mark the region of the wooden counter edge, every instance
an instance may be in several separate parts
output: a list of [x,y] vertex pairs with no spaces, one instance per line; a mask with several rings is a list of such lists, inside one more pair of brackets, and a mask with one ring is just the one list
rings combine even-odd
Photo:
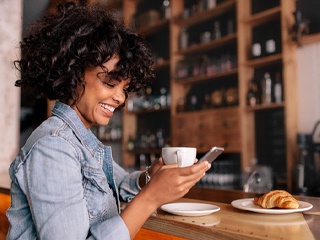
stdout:
[[158,218],[152,215],[146,222],[143,227],[143,229],[147,229],[153,238],[150,239],[159,239],[154,237],[160,232],[166,235],[170,235],[173,238],[163,238],[166,239],[196,239],[207,240],[211,239],[220,240],[228,240],[235,239],[239,240],[258,239],[254,236],[251,236],[247,234],[243,234],[240,232],[236,234],[236,233],[228,231],[228,229],[220,229],[208,228],[204,227],[181,222],[173,221],[168,219],[164,219]]

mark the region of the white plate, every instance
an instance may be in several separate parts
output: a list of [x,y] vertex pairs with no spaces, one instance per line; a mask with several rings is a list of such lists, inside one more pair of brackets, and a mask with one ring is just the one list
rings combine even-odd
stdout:
[[245,210],[259,213],[274,214],[286,214],[290,213],[307,211],[313,207],[313,205],[309,203],[301,201],[298,201],[300,206],[296,209],[280,209],[276,208],[270,209],[265,209],[253,203],[253,198],[248,198],[246,199],[241,199],[232,201],[231,204],[234,207],[243,210]]
[[216,212],[220,210],[220,207],[216,206],[216,205],[200,203],[192,203],[182,202],[180,203],[173,203],[162,205],[161,208],[164,211],[168,212],[172,214],[183,216],[202,216],[210,214]]

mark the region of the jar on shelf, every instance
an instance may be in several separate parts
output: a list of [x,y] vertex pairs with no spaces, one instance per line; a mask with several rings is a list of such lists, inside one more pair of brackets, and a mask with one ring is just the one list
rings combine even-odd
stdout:
[[214,107],[221,107],[223,104],[223,100],[224,96],[223,89],[216,89],[218,90],[214,90],[211,94],[211,105]]

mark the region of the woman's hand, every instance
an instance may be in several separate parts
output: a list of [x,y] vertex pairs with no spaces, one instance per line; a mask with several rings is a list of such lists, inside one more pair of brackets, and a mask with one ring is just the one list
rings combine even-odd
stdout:
[[[178,199],[184,196],[190,189],[197,182],[203,177],[205,173],[211,166],[207,161],[202,162],[188,167],[180,168],[179,169],[178,164],[164,165],[163,160],[159,159],[152,163],[149,174],[151,178],[150,182],[141,190],[127,207],[120,214],[126,225],[130,233],[131,238],[133,238],[144,223],[155,210],[164,204]],[[145,174],[141,174],[140,181],[142,177]]]
[[187,167],[179,168],[177,164],[164,165],[162,159],[159,159],[157,163],[151,169],[150,174],[151,178],[150,182],[146,185],[142,191],[142,194],[149,198],[149,204],[154,204],[155,209],[166,203],[173,201],[182,197],[189,191],[191,187],[195,185],[204,175],[207,170],[212,166],[207,161]]

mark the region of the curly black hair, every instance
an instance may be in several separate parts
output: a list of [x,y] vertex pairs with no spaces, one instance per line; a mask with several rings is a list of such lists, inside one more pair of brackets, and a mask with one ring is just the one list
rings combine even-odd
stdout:
[[94,5],[78,4],[71,2],[60,5],[59,4],[57,11],[47,13],[44,17],[33,24],[28,32],[28,35],[20,42],[21,54],[21,59],[14,62],[16,69],[21,72],[21,78],[15,82],[15,85],[21,87],[29,87],[33,89],[37,98],[46,98],[50,100],[58,100],[62,102],[68,102],[72,101],[74,105],[81,96],[76,89],[80,86],[83,94],[85,83],[83,79],[84,73],[87,68],[101,66],[113,56],[117,55],[121,58],[113,71],[110,74],[113,79],[130,79],[130,83],[128,92],[138,92],[142,89],[151,84],[155,76],[153,68],[154,58],[149,44],[138,34],[124,27],[123,22],[110,12],[108,12],[100,7]]

